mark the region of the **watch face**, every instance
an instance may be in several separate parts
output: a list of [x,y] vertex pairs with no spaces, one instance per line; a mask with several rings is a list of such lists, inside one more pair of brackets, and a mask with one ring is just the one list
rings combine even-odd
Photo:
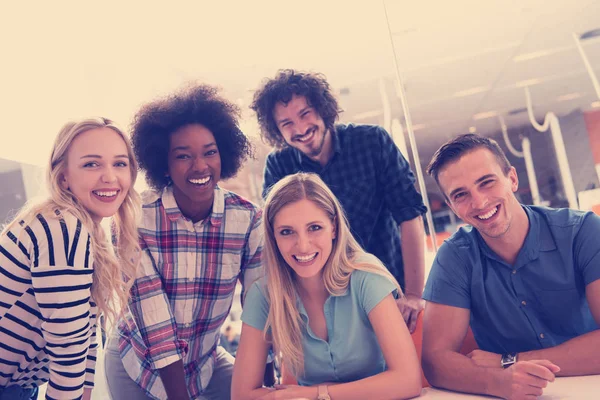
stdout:
[[505,354],[504,356],[503,354],[501,361],[501,365],[506,368],[510,366],[516,362],[516,354]]

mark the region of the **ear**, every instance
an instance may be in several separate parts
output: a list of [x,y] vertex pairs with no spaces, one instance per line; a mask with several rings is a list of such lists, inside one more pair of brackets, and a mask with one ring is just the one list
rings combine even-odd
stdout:
[[68,181],[65,175],[63,174],[61,174],[59,178],[59,183],[62,189],[67,190],[69,190],[69,186]]
[[511,189],[514,194],[518,189],[519,182],[518,175],[515,168],[511,167],[508,173],[508,177],[511,183]]

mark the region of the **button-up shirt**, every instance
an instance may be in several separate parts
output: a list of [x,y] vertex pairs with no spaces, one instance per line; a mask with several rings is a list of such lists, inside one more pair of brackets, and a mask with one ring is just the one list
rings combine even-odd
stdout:
[[121,359],[129,375],[153,398],[165,399],[166,395],[158,370],[182,358],[191,399],[199,398],[211,379],[221,327],[229,313],[238,279],[242,282],[243,291],[263,274],[261,262],[262,236],[261,227],[262,213],[255,205],[235,194],[216,187],[212,211],[206,219],[194,223],[183,215],[177,205],[171,187],[166,187],[161,195],[152,191],[144,194],[143,219],[139,232],[143,256],[139,273],[131,290],[130,310],[119,325]]
[[594,214],[565,209],[560,210],[529,206],[524,206],[530,225],[527,236],[514,264],[510,266],[489,248],[479,233],[471,227],[462,228],[442,245],[433,264],[423,296],[426,300],[456,307],[471,309],[470,323],[477,343],[482,350],[498,353],[521,352],[552,347],[598,328],[587,303],[585,289],[587,285],[600,278],[600,218]]
[[332,135],[334,152],[330,161],[323,167],[317,162],[310,159],[297,149],[289,147],[270,153],[267,158],[264,172],[263,197],[265,197],[270,187],[285,176],[300,172],[312,172],[318,174],[341,202],[354,236],[365,250],[379,258],[404,288],[404,272],[398,225],[421,215],[426,211],[421,196],[414,187],[415,179],[409,165],[388,133],[382,127],[371,125],[351,125],[338,125]]

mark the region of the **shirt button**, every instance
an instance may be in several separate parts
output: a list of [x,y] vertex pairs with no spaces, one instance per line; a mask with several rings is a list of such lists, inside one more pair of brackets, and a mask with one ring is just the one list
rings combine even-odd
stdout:
[[545,337],[546,336],[542,333],[539,335],[541,339],[544,339]]
[[520,303],[524,306],[528,305],[526,304],[528,303],[524,300]]
[[517,270],[515,269],[514,270],[513,268],[512,273],[514,276],[517,272]]

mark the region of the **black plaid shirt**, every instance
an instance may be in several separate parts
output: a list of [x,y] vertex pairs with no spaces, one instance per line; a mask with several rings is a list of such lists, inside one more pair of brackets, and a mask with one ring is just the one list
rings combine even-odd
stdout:
[[264,174],[263,197],[274,183],[286,176],[298,172],[312,172],[318,174],[338,198],[342,204],[355,237],[365,250],[377,256],[388,268],[404,289],[404,279],[402,255],[398,224],[415,218],[427,212],[421,196],[414,187],[415,179],[409,165],[387,132],[378,125],[337,125],[333,136],[334,155],[325,167],[307,157],[296,149],[289,147],[270,153],[267,158]]

